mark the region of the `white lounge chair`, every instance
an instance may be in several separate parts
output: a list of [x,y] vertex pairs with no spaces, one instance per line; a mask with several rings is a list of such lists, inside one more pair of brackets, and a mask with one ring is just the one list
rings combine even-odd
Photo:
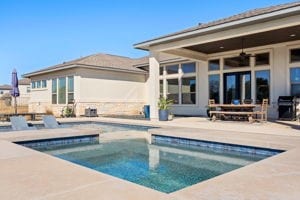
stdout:
[[44,117],[43,115],[43,120],[45,128],[53,129],[54,128],[61,128],[62,126],[57,122],[55,117],[52,115],[45,115]]
[[10,119],[12,130],[16,131],[27,130],[35,130],[38,128],[30,126],[29,126],[26,120],[23,116],[14,116],[10,117]]

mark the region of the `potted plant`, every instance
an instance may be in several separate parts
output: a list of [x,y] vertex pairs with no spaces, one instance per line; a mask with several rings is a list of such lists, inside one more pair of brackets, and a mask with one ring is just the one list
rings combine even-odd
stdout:
[[158,102],[159,112],[159,121],[168,121],[169,113],[169,108],[171,104],[172,106],[173,101],[166,98],[165,97],[161,97]]

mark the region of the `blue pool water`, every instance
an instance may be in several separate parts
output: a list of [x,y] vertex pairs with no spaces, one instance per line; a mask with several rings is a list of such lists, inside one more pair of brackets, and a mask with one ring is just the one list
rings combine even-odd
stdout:
[[148,144],[144,139],[132,139],[130,140],[117,140],[109,142],[101,142],[97,144],[65,146],[61,147],[49,147],[39,150],[57,157],[113,176],[166,193],[170,193],[200,182],[242,167],[258,161],[267,157],[262,155],[248,154],[240,152],[222,151],[222,152],[204,148],[191,149],[180,145],[175,147],[164,144],[157,145],[153,144]]

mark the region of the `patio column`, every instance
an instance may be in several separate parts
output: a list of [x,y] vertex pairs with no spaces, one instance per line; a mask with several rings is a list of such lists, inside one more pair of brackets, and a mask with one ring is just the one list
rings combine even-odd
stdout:
[[157,120],[158,118],[158,107],[157,105],[159,97],[159,54],[160,53],[151,51],[150,53],[149,60],[149,70],[148,89],[148,100],[150,107],[150,119],[153,120]]

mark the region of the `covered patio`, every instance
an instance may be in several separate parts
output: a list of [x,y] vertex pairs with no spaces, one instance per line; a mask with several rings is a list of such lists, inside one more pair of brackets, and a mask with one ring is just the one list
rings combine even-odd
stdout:
[[[277,101],[280,96],[300,96],[300,2],[296,2],[254,10],[197,26],[178,32],[136,44],[135,48],[150,51],[149,66],[148,92],[151,119],[157,119],[157,101],[160,95],[173,99],[175,103],[172,110],[174,114],[195,115],[206,115],[206,107],[209,99],[214,99],[218,103],[230,103],[235,99],[243,100],[248,99],[254,104],[260,104],[263,98],[269,99],[268,112],[269,118],[278,119],[278,108]],[[166,54],[182,58],[182,62],[171,61],[163,64],[159,61]]]

